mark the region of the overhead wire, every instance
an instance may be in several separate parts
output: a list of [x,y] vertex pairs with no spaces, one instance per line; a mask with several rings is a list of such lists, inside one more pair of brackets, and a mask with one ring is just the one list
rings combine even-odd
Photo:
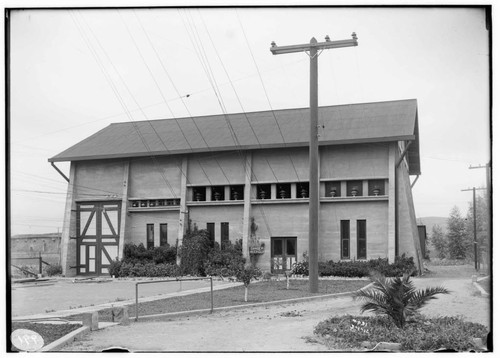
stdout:
[[[112,89],[116,97],[119,101],[122,107],[125,111],[136,132],[148,153],[152,152],[140,129],[136,124],[124,100],[115,85],[112,79],[109,75],[96,50],[94,49],[90,40],[85,33],[85,31],[80,26],[75,15],[70,12],[75,23],[81,35],[94,57],[106,79],[108,83]],[[172,186],[164,174],[156,160],[155,156],[152,156],[152,159],[156,166],[157,170],[167,185],[171,192],[172,197],[176,197],[176,194],[172,187]],[[84,17],[80,14],[84,22],[93,34],[90,26],[86,22]]]

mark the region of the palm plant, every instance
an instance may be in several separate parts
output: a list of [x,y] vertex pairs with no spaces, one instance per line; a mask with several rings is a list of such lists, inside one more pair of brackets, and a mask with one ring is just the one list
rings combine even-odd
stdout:
[[381,274],[372,274],[371,278],[373,285],[369,288],[356,291],[353,296],[354,299],[366,301],[361,308],[361,312],[371,311],[377,314],[385,314],[392,318],[398,328],[403,328],[408,317],[413,315],[426,304],[438,294],[447,294],[451,292],[441,286],[428,288],[421,290],[416,289],[408,274],[404,274],[403,277],[387,278]]

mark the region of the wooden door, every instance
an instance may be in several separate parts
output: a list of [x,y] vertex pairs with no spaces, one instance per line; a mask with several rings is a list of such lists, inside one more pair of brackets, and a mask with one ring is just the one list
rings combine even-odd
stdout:
[[108,268],[112,260],[116,260],[118,256],[118,250],[121,202],[101,202],[97,203],[77,203],[77,275],[109,275]]

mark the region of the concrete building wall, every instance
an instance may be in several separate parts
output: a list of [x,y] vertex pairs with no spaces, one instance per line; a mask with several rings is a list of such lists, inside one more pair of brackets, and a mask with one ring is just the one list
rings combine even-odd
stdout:
[[367,259],[375,259],[381,257],[386,257],[387,249],[388,221],[387,200],[380,200],[378,201],[359,201],[339,203],[330,202],[328,203],[321,203],[320,222],[319,261],[325,261],[329,260],[338,261],[341,259],[340,250],[340,226],[341,220],[350,220],[350,259],[357,259],[358,255],[357,250],[357,220],[366,220],[367,251]]
[[75,163],[75,175],[74,188],[75,194],[74,201],[85,200],[110,200],[110,198],[119,198],[122,196],[123,176],[124,167],[123,160],[103,160],[99,161],[81,161]]
[[176,198],[180,197],[181,170],[182,156],[166,157],[142,158],[131,160],[129,172],[129,198],[144,198],[161,199]]
[[154,224],[154,238],[155,246],[160,246],[160,224],[167,224],[167,241],[170,246],[175,246],[178,234],[179,212],[174,210],[175,211],[161,211],[139,212],[133,212],[128,214],[126,228],[125,243],[132,243],[137,245],[141,243],[146,247],[147,245],[147,224]]
[[221,240],[221,222],[229,222],[229,238],[232,243],[243,238],[243,205],[218,205],[216,206],[189,206],[189,219],[193,229],[195,224],[198,229],[207,229],[207,223],[215,223],[215,241],[220,244]]
[[259,182],[276,182],[277,180],[281,182],[288,182],[307,181],[309,177],[309,165],[308,148],[284,148],[286,149],[258,150],[253,152],[252,181]]
[[258,267],[265,271],[270,271],[271,255],[271,237],[297,237],[297,260],[301,261],[302,257],[302,253],[308,250],[308,203],[296,203],[294,204],[280,203],[278,204],[253,204],[250,216],[253,217],[258,228],[255,234],[258,239],[265,244],[265,249],[263,254],[257,256],[257,263]]
[[196,185],[218,185],[241,184],[245,184],[245,154],[241,153],[231,152],[232,153],[194,154],[189,156],[188,165],[188,177],[187,184]]
[[389,145],[382,143],[350,145],[320,147],[320,178],[358,179],[384,178],[388,178],[388,151]]

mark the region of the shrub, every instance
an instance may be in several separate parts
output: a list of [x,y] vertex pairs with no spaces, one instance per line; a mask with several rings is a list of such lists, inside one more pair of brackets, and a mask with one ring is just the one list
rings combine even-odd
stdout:
[[128,277],[130,274],[131,269],[134,265],[135,264],[123,261],[121,264],[119,271],[119,277]]
[[181,265],[181,272],[186,275],[201,276],[205,276],[204,263],[211,249],[211,241],[207,230],[195,230],[187,233],[183,239],[180,249]]
[[408,322],[404,329],[398,328],[391,319],[385,316],[359,317],[344,315],[331,318],[321,322],[314,329],[315,334],[325,337],[327,344],[332,345],[334,349],[342,349],[349,348],[365,349],[361,345],[363,341],[370,341],[372,349],[379,342],[388,342],[401,343],[401,351],[434,351],[442,348],[459,351],[469,351],[475,348],[470,339],[475,338],[482,338],[484,343],[489,330],[483,325],[464,321],[457,317],[450,317],[428,318],[418,315]]
[[220,249],[218,244],[215,244],[213,248],[209,252],[207,260],[204,263],[204,268],[205,274],[212,276],[220,276],[225,277],[232,276],[236,276],[238,272],[242,269],[246,261],[242,254],[241,245],[238,245],[238,241],[234,246],[231,242],[225,244],[223,249]]
[[62,274],[62,266],[58,264],[54,264],[56,265],[50,265],[45,268],[45,273],[49,276],[53,276]]
[[110,276],[119,277],[121,276],[121,272],[120,272],[122,264],[123,261],[117,260],[112,260],[108,269]]
[[153,250],[152,257],[153,261],[157,264],[168,263],[176,263],[177,251],[176,247],[173,247],[169,245],[165,246],[155,247]]
[[[412,256],[407,258],[404,254],[396,259],[393,264],[389,264],[388,259],[384,258],[372,259],[368,261],[341,261],[335,262],[331,260],[326,262],[318,262],[319,276],[363,277],[369,276],[371,272],[375,271],[387,276],[393,277],[402,276],[407,273],[413,277],[417,272]],[[309,275],[308,261],[303,261],[295,264],[292,269],[292,273],[294,274]]]
[[416,314],[418,310],[426,304],[438,294],[447,294],[450,292],[443,287],[433,287],[417,291],[408,274],[404,274],[404,277],[387,278],[380,274],[374,274],[371,278],[373,284],[370,288],[358,290],[354,293],[353,298],[366,301],[361,308],[361,312],[372,311],[377,314],[385,314],[392,318],[394,322],[398,327],[403,328],[406,322],[407,318]]

